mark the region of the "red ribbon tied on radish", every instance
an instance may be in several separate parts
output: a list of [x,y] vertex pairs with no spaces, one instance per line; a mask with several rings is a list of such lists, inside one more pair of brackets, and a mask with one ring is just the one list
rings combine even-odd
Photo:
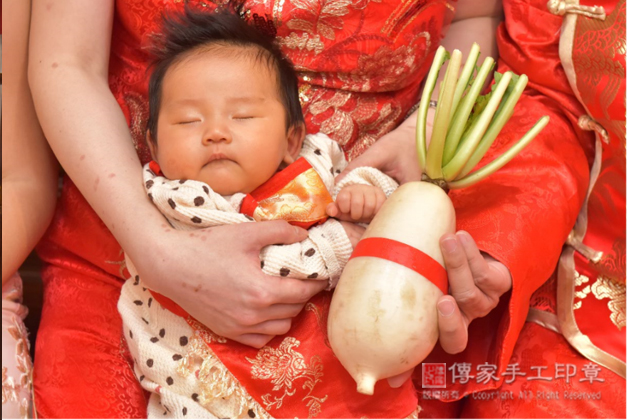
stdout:
[[372,257],[384,259],[404,266],[416,272],[426,278],[442,291],[443,295],[448,293],[448,279],[446,269],[430,256],[416,248],[398,241],[381,237],[371,237],[360,240],[351,256],[351,259],[359,257]]

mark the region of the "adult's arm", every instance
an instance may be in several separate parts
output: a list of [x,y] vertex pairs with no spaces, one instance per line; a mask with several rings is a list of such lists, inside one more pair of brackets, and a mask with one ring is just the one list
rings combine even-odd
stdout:
[[280,279],[262,274],[259,263],[259,251],[263,246],[274,243],[292,243],[306,238],[306,232],[282,222],[221,227],[203,230],[197,235],[171,229],[155,207],[150,202],[143,190],[141,168],[124,116],[108,85],[108,66],[114,9],[114,0],[89,1],[77,0],[34,0],[31,33],[29,79],[38,116],[48,141],[69,176],[133,261],[141,277],[150,288],[173,299],[190,314],[219,334],[252,346],[262,346],[274,336],[286,332],[291,321],[310,297],[325,287],[321,282]]
[[31,7],[30,1],[20,0],[8,0],[3,2],[4,15],[12,17],[4,21],[3,52],[4,64],[3,79],[2,160],[2,177],[4,210],[2,214],[2,284],[18,269],[44,233],[52,218],[56,201],[58,165],[39,126],[27,80],[28,38]]

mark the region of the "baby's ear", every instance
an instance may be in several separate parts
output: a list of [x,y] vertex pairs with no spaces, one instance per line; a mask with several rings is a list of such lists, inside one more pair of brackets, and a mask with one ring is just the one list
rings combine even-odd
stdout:
[[288,164],[293,163],[301,152],[302,146],[306,132],[304,123],[297,123],[292,126],[288,129],[287,136],[288,145],[284,162]]
[[147,143],[153,160],[156,160],[157,150],[157,146],[153,138],[152,134],[150,130],[147,130],[146,137]]

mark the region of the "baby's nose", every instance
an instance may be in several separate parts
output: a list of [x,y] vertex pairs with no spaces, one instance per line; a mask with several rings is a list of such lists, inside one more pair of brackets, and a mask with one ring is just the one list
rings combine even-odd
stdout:
[[219,123],[212,123],[207,125],[203,137],[203,143],[207,144],[211,143],[222,142],[227,142],[227,143],[231,141],[231,134],[226,125]]

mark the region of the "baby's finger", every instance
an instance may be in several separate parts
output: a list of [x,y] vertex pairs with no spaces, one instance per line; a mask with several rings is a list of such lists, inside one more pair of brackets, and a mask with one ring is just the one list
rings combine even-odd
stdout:
[[336,203],[342,213],[347,214],[349,214],[351,209],[351,195],[350,191],[346,190],[342,190],[338,195],[336,199]]
[[356,221],[361,219],[364,212],[364,206],[365,200],[363,192],[359,191],[360,192],[355,192],[351,194],[351,203],[350,208],[351,218]]
[[371,189],[364,194],[364,199],[363,214],[361,218],[365,222],[370,222],[372,218],[376,213],[377,205],[377,198],[376,193],[374,189]]
[[328,204],[326,208],[326,214],[331,217],[333,217],[337,216],[340,212],[340,211],[336,203],[334,202],[329,204]]
[[376,206],[374,215],[375,214],[376,215],[385,202],[387,198],[385,194],[382,189],[377,189],[376,192]]

